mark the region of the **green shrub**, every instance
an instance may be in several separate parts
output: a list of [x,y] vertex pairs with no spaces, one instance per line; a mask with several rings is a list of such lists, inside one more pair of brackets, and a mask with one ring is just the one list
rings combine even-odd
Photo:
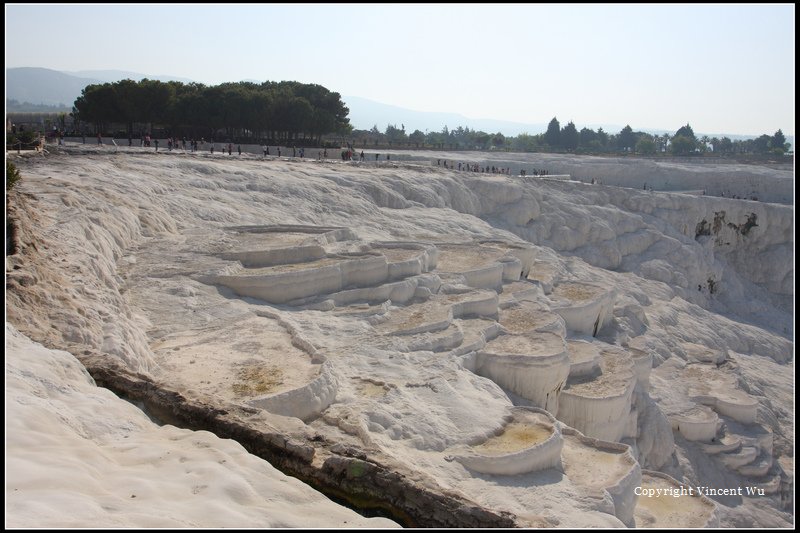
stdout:
[[14,187],[21,177],[19,171],[16,167],[11,161],[7,160],[6,163],[6,190],[9,191]]

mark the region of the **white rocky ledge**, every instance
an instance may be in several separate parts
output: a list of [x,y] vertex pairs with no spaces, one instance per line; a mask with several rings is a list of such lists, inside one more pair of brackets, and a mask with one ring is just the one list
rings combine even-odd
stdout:
[[520,259],[507,255],[506,250],[491,246],[474,243],[451,243],[447,244],[436,244],[439,251],[439,258],[436,269],[444,273],[459,275],[465,285],[476,288],[493,289],[499,289],[504,281],[514,281],[518,280],[523,267]]
[[[441,285],[441,281],[437,275],[423,274],[398,281],[368,287],[349,289],[333,293],[326,296],[337,306],[344,306],[359,302],[365,302],[380,303],[388,301],[397,304],[404,304],[413,299],[422,297],[426,298],[438,291]],[[307,299],[287,302],[288,305],[301,305],[309,301],[316,301],[318,297],[314,296]]]
[[428,300],[418,304],[402,307],[392,308],[376,328],[379,333],[386,335],[412,335],[443,330],[448,328],[454,319],[465,317],[493,317],[497,315],[498,299],[496,292],[479,290],[452,294],[438,294],[431,296]]
[[522,397],[532,401],[537,406],[552,412],[558,412],[559,394],[569,374],[569,359],[564,339],[555,333],[545,332],[538,332],[524,335],[502,335],[490,341],[477,354],[476,369],[477,373],[492,380],[499,385]]
[[370,243],[370,249],[386,257],[388,264],[388,280],[397,280],[421,274],[433,270],[437,264],[439,252],[435,246],[408,242],[382,241]]
[[523,278],[521,280],[503,284],[502,291],[500,298],[500,308],[504,309],[515,305],[521,302],[531,302],[539,300],[544,294],[541,287],[537,284]]
[[452,457],[468,468],[477,472],[495,475],[514,475],[537,471],[549,468],[559,468],[561,463],[561,452],[563,441],[558,423],[554,417],[544,410],[528,407],[512,408],[512,419],[504,426],[499,434],[472,446],[467,450]]
[[318,416],[335,400],[338,386],[337,381],[333,373],[329,361],[324,361],[321,366],[319,375],[309,383],[298,388],[272,395],[267,395],[250,400],[249,404],[255,407],[265,409],[272,413],[284,416],[296,417],[306,422]]
[[715,439],[715,442],[700,445],[702,450],[709,455],[714,455],[722,453],[729,453],[738,451],[742,445],[742,441],[738,436],[725,435],[719,439]]
[[729,373],[721,371],[715,363],[693,363],[686,365],[682,372],[688,384],[687,394],[692,401],[712,408],[720,414],[731,418],[741,423],[752,424],[756,423],[757,408],[759,404],[757,399],[738,388],[736,377]]
[[547,307],[542,304],[534,302],[522,301],[506,307],[499,312],[499,323],[508,334],[522,334],[538,332],[552,332],[563,338],[566,337],[566,326],[563,318],[559,315],[550,311]]
[[[714,528],[719,527],[719,518],[716,504],[709,498],[701,494],[690,494],[688,486],[663,473],[643,469],[641,486],[643,494],[638,500],[635,512],[636,527],[669,529],[684,528]],[[659,496],[658,489],[662,491]]]
[[601,353],[598,345],[590,342],[578,340],[567,340],[570,362],[569,378],[587,378],[600,374]]
[[631,357],[627,352],[609,346],[601,349],[600,373],[589,374],[569,379],[565,388],[561,392],[559,400],[558,419],[577,429],[589,437],[612,441],[618,441],[624,437],[636,437],[635,413],[631,410],[633,392],[636,384]]
[[708,347],[695,343],[683,342],[682,345],[686,353],[688,362],[709,363],[719,365],[728,359],[727,354],[724,350],[708,348]]
[[757,408],[759,403],[757,399],[742,391],[734,389],[730,389],[707,394],[693,395],[690,399],[704,405],[710,406],[722,415],[730,417],[739,422],[747,424],[752,424],[756,422]]
[[637,382],[636,387],[636,391],[649,392],[650,382],[649,380],[652,369],[653,359],[653,352],[630,347],[625,348],[631,355],[633,363],[633,367]]
[[451,351],[452,355],[459,356],[482,349],[488,342],[503,333],[498,323],[493,320],[478,318],[472,318],[468,319],[458,319],[453,322],[460,328],[463,333],[463,337],[462,344]]
[[678,431],[686,439],[692,441],[711,442],[716,436],[720,422],[718,416],[709,408],[702,406],[695,406],[684,412],[677,414],[667,415],[674,431]]
[[505,251],[506,257],[513,257],[519,260],[521,265],[521,271],[520,275],[522,279],[527,278],[536,256],[536,249],[528,243],[512,243],[496,239],[479,241],[480,244],[487,245]]
[[557,285],[549,295],[553,302],[551,309],[563,317],[569,330],[577,333],[595,336],[613,317],[613,307],[615,299],[614,291],[591,284],[580,282],[562,282]]
[[575,484],[590,490],[598,490],[606,492],[613,500],[615,516],[628,526],[634,526],[634,511],[637,498],[635,490],[641,483],[641,468],[628,445],[587,437],[577,430],[563,425],[561,429],[564,440],[562,460],[567,477]]

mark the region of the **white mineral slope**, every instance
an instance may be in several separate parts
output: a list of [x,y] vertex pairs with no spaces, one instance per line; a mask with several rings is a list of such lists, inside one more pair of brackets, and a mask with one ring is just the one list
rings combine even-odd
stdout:
[[[518,175],[523,168],[530,177],[534,169],[547,171],[549,175],[570,175],[572,179],[590,184],[593,179],[605,185],[643,190],[645,186],[656,191],[688,192],[723,197],[756,198],[760,201],[773,203],[794,204],[794,162],[792,158],[763,165],[738,164],[720,160],[708,162],[694,158],[678,157],[658,159],[582,156],[563,154],[519,154],[472,152],[427,152],[423,159],[436,163],[435,159],[444,159],[450,162],[468,162],[511,169],[512,175]],[[396,150],[392,157],[401,157],[410,153]]]
[[[412,164],[373,165],[266,160],[250,155],[228,156],[69,146],[58,154],[16,159],[24,178],[18,188],[38,218],[28,222],[36,240],[22,241],[30,253],[7,259],[8,320],[32,339],[75,353],[103,353],[137,370],[211,396],[219,385],[212,368],[198,361],[192,373],[180,371],[195,360],[188,354],[193,334],[213,335],[223,323],[229,336],[238,320],[265,324],[252,337],[274,332],[324,357],[338,386],[335,401],[309,427],[327,438],[381,451],[425,480],[496,510],[508,511],[536,525],[568,527],[619,526],[612,501],[581,490],[568,476],[553,470],[505,479],[472,474],[457,462],[444,461],[448,448],[471,444],[498,433],[516,399],[497,384],[470,371],[470,355],[408,350],[408,338],[380,334],[372,324],[353,315],[277,306],[237,298],[197,279],[225,268],[233,226],[291,224],[351,228],[361,242],[341,243],[341,251],[360,251],[361,244],[376,241],[450,243],[492,239],[532,243],[550,285],[573,280],[615,290],[612,321],[597,334],[605,342],[652,352],[655,367],[670,359],[685,360],[687,343],[736,354],[726,368],[759,403],[757,420],[775,432],[775,463],[792,465],[794,441],[793,406],[793,210],[791,206],[593,185],[468,173]],[[676,437],[677,452],[673,454],[653,438],[666,426],[657,405],[677,403],[678,390],[665,381],[651,379],[650,402],[643,402],[639,429],[649,435],[640,439],[637,459],[644,465],[662,465],[673,478],[695,484],[730,481],[716,462],[694,461],[692,444]],[[720,508],[720,525],[737,525],[745,514],[757,525],[790,524],[773,497]],[[259,336],[257,355],[279,355],[282,350]],[[58,478],[70,479],[70,468],[94,468],[89,457],[62,470]],[[570,164],[583,165],[590,176],[594,161],[577,159]],[[542,294],[535,303],[545,309],[555,303]],[[399,309],[380,307],[388,321]],[[742,233],[752,212],[758,223]],[[239,349],[243,357],[248,353],[247,336]],[[23,452],[7,450],[7,462]],[[444,155],[456,162],[462,154]],[[531,165],[522,155],[517,164]]]
[[236,441],[221,439],[206,431],[191,431],[153,424],[142,411],[103,388],[98,388],[80,363],[69,352],[50,350],[30,340],[6,323],[6,368],[5,409],[6,421],[6,528],[129,528],[170,527],[330,528],[335,527],[374,528],[398,527],[394,522],[381,518],[366,518],[333,502],[301,482],[278,471],[267,462],[249,454]]

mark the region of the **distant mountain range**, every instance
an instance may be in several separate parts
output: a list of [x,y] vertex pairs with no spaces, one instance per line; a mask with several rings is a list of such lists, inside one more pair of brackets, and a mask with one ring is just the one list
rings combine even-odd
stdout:
[[521,133],[535,134],[544,132],[547,128],[547,123],[531,124],[509,121],[486,119],[473,119],[457,113],[448,113],[417,111],[381,103],[361,97],[343,95],[342,99],[350,110],[349,119],[354,128],[369,130],[375,125],[382,133],[389,124],[399,128],[404,125],[407,135],[418,129],[422,131],[441,131],[445,125],[450,129],[454,129],[460,126],[492,133],[500,132],[508,136],[515,136]]
[[84,70],[82,71],[62,71],[63,73],[83,78],[91,78],[100,80],[104,83],[118,81],[124,79],[140,80],[146,78],[152,80],[156,80],[164,82],[169,81],[176,81],[184,83],[193,83],[196,81],[186,78],[177,77],[169,75],[151,75],[128,71],[114,70]]
[[[16,108],[23,107],[25,103],[36,105],[59,106],[58,111],[70,111],[75,100],[80,96],[82,91],[87,85],[118,81],[124,79],[140,80],[145,78],[163,81],[177,81],[188,83],[193,80],[163,75],[155,76],[133,72],[114,70],[90,70],[73,72],[59,71],[43,68],[22,67],[6,69],[6,89],[7,111],[24,111]],[[14,100],[18,103],[13,106],[8,105],[10,100]]]
[[[88,85],[102,82],[98,79],[80,77],[53,70],[41,68],[12,68],[6,70],[6,100],[15,100],[19,102],[27,102],[31,104],[57,105],[71,110],[72,104],[81,93],[82,89]],[[15,109],[6,109],[11,112]]]
[[[70,111],[74,102],[87,85],[118,81],[124,79],[140,80],[146,78],[153,80],[191,83],[195,80],[166,75],[151,75],[127,71],[110,70],[57,71],[52,69],[23,67],[6,69],[6,112],[47,111],[51,112]],[[473,119],[457,113],[426,112],[413,110],[378,102],[358,96],[343,96],[342,99],[350,110],[349,119],[354,128],[368,130],[375,126],[383,133],[389,124],[398,127],[404,126],[408,134],[418,129],[425,132],[440,131],[446,126],[451,130],[460,126],[489,133],[500,132],[507,136],[515,136],[524,133],[535,135],[546,131],[547,123],[526,123],[489,119]],[[608,133],[618,133],[624,126],[604,124],[600,125],[578,125],[579,129],[585,126],[594,129],[601,127]],[[695,133],[699,136],[719,137],[726,136],[732,139],[747,139],[755,136],[715,133]],[[640,130],[652,134],[675,133],[669,130],[644,129]],[[794,145],[794,136],[787,136],[787,140]],[[41,106],[58,106],[49,108],[41,108]],[[770,135],[775,132],[762,132]]]

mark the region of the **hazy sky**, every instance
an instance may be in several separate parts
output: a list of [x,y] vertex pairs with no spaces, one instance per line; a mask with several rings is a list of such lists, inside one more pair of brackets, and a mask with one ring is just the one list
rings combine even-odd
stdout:
[[563,124],[571,120],[579,127],[598,124],[629,124],[635,129],[675,129],[689,122],[696,133],[772,134],[779,128],[789,136],[795,132],[795,4],[753,5],[522,5],[515,4],[269,5],[5,5],[6,67],[40,67],[69,71],[110,69],[182,77],[209,84],[246,79],[318,83],[333,91],[417,110],[461,113],[465,116],[544,124],[555,116]]

